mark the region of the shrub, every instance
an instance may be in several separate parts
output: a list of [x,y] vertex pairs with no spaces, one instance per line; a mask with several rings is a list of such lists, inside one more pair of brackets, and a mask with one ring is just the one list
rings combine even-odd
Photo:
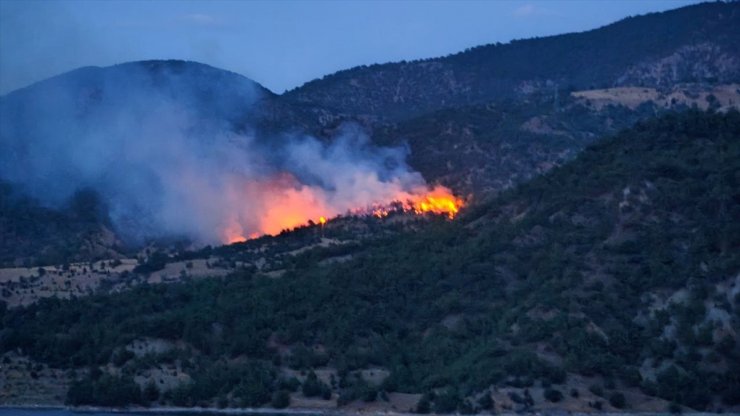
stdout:
[[292,392],[297,392],[301,384],[299,380],[294,377],[288,379],[282,378],[278,382],[278,389],[285,390]]
[[465,400],[458,406],[459,408],[459,412],[464,415],[472,415],[476,413],[476,410],[470,401],[466,400]]
[[614,407],[620,409],[624,408],[626,404],[626,400],[625,395],[619,392],[615,392],[610,395],[609,399],[609,403]]
[[376,401],[378,395],[378,391],[376,388],[372,387],[367,387],[369,388],[366,388],[363,394],[362,400],[365,402],[372,402]]
[[559,390],[551,388],[547,388],[544,393],[544,396],[548,401],[553,402],[558,402],[562,400],[563,396],[563,395]]
[[480,397],[477,403],[479,408],[483,410],[491,410],[495,407],[495,402],[492,398],[489,392],[487,392],[482,396]]
[[271,402],[271,407],[278,409],[282,409],[288,407],[290,404],[290,393],[286,390],[279,390],[273,394]]
[[456,411],[460,403],[460,399],[456,391],[452,390],[449,390],[437,396],[434,401],[434,412],[437,413],[444,413],[442,414],[452,413]]
[[431,405],[430,400],[428,395],[424,394],[421,398],[417,404],[416,409],[416,413],[423,414],[428,414],[431,410]]
[[302,391],[305,397],[315,397],[319,396],[325,399],[329,399],[331,396],[331,391],[329,387],[318,378],[314,371],[310,371],[307,377],[302,386]]
[[603,396],[604,392],[602,387],[594,384],[589,387],[589,391],[595,395],[599,396]]
[[126,349],[119,349],[114,352],[111,357],[111,361],[115,366],[120,367],[122,366],[131,359],[135,357],[134,353]]
[[142,397],[145,402],[148,403],[158,400],[160,393],[154,381],[149,381],[145,387],[142,393]]

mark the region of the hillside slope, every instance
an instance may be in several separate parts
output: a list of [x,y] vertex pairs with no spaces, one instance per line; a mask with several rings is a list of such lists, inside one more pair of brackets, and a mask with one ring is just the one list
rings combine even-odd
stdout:
[[[198,63],[179,61],[140,61],[103,68],[93,67],[81,68],[12,92],[0,98],[0,178],[45,201],[48,206],[61,205],[78,187],[93,186],[108,179],[93,176],[107,166],[117,166],[133,175],[141,175],[140,182],[148,180],[135,164],[143,164],[139,156],[154,148],[161,148],[178,135],[195,136],[209,134],[217,139],[220,131],[232,131],[253,113],[257,103],[272,94],[256,83],[240,75]],[[140,138],[152,136],[151,141],[142,147]]]
[[[444,58],[351,69],[309,83],[280,97],[243,76],[194,62],[172,61],[140,61],[103,68],[82,68],[0,97],[0,180],[18,192],[25,192],[44,203],[20,220],[15,209],[0,211],[0,225],[13,237],[0,240],[3,265],[37,265],[97,259],[99,253],[121,252],[110,243],[109,230],[128,242],[181,236],[155,235],[150,219],[152,198],[143,195],[162,195],[146,167],[164,166],[163,157],[184,146],[167,141],[171,137],[184,137],[202,145],[194,159],[235,136],[267,146],[279,146],[288,138],[310,134],[329,142],[346,123],[360,124],[376,144],[409,147],[409,165],[431,183],[442,183],[461,195],[481,200],[542,174],[572,159],[586,146],[646,118],[668,111],[682,111],[693,107],[723,111],[740,108],[738,2],[704,4],[629,19],[588,32],[482,46]],[[70,197],[85,186],[101,190],[104,203],[121,194],[137,208],[108,205],[114,224],[127,223],[133,238],[109,227],[71,229],[57,224],[47,213],[62,218]],[[127,187],[110,185],[126,171]],[[95,249],[72,254],[82,244]],[[45,228],[57,230],[51,236],[38,231]],[[0,201],[6,209],[18,201]]]
[[570,160],[586,146],[646,119],[671,111],[684,111],[691,108],[721,110],[740,109],[740,84],[731,84],[709,87],[696,84],[681,84],[661,91],[651,88],[625,87],[597,90],[575,91],[567,95],[533,94],[522,100],[507,100],[445,109],[396,122],[371,125],[373,141],[383,144],[407,144],[411,150],[408,162],[429,180],[445,184],[460,193],[485,197],[526,181]]
[[70,199],[69,203],[60,209],[51,209],[21,193],[0,179],[0,247],[0,267],[24,266],[28,267],[42,265],[67,263],[71,261],[118,258],[123,245],[115,236],[112,231],[106,208],[97,194],[87,189],[78,190]]
[[481,46],[450,56],[424,60],[357,67],[341,71],[310,82],[283,95],[285,99],[305,103],[352,115],[368,115],[388,119],[401,119],[449,107],[524,97],[534,92],[565,90],[580,90],[628,85],[660,88],[686,82],[731,83],[740,80],[740,5],[736,2],[716,2],[689,6],[670,11],[629,18],[592,31]]
[[473,207],[457,221],[441,220],[423,230],[359,246],[348,262],[328,264],[307,257],[293,263],[279,279],[248,269],[223,278],[168,285],[143,285],[124,293],[65,301],[46,299],[33,306],[3,310],[0,346],[6,358],[19,352],[54,368],[78,369],[67,399],[71,403],[121,404],[155,402],[159,404],[245,406],[321,403],[325,406],[371,406],[392,410],[400,397],[415,397],[417,410],[436,412],[539,409],[666,411],[667,407],[719,411],[740,409],[740,349],[736,341],[740,323],[740,221],[740,113],[724,114],[691,112],[648,121],[583,151],[574,161],[486,203]]
[[[179,102],[202,117],[215,117],[234,122],[255,100],[273,94],[257,83],[241,75],[200,63],[177,60],[149,60],[124,63],[107,67],[83,67],[8,93],[0,98],[9,116],[20,114],[25,116],[25,112],[35,110],[42,116],[47,112],[67,116],[85,117],[114,106],[135,106],[143,109],[154,108],[158,102],[145,102],[145,98],[153,100],[167,98]],[[28,127],[33,123],[27,123],[21,127]],[[140,96],[145,92],[150,94],[145,97]],[[14,120],[5,119],[6,124]]]
[[[147,214],[144,209],[132,216],[111,204],[111,197],[123,194],[131,201],[138,199],[145,208],[146,186],[157,186],[148,168],[147,153],[161,164],[170,156],[182,151],[184,139],[177,142],[178,137],[208,137],[203,149],[224,137],[214,133],[237,131],[257,117],[257,103],[269,101],[274,95],[256,83],[240,75],[198,63],[181,61],[140,61],[103,68],[91,67],[81,68],[12,92],[0,98],[0,263],[4,265],[44,265],[116,257],[123,231],[102,220],[117,215],[129,216],[131,225]],[[80,221],[77,215],[69,212],[76,194],[86,189],[97,191],[103,211],[91,221]],[[122,178],[130,178],[127,188],[113,185]]]

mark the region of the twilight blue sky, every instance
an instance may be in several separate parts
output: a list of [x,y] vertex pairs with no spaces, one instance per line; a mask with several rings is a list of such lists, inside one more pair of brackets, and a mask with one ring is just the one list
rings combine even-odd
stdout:
[[357,65],[440,56],[481,44],[592,29],[628,16],[671,9],[698,2],[694,0],[607,0],[443,1],[298,1],[209,1],[77,0],[0,0],[0,94],[81,66],[92,65],[102,66],[134,60],[175,58],[199,61],[243,74],[279,93],[326,74]]

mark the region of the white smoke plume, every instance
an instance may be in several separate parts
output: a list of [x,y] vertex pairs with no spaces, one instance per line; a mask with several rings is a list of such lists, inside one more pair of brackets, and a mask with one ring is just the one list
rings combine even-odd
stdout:
[[282,227],[299,225],[322,216],[333,216],[356,208],[387,202],[427,188],[422,177],[406,165],[407,149],[376,147],[359,130],[347,125],[329,144],[307,136],[259,137],[242,127],[235,134],[234,123],[249,118],[268,92],[236,74],[225,75],[212,68],[191,63],[174,65],[174,69],[160,64],[141,65],[128,64],[104,69],[88,68],[5,96],[0,103],[0,178],[13,183],[51,207],[63,204],[81,186],[96,189],[108,206],[113,223],[120,236],[136,241],[166,236],[184,236],[202,243],[225,242],[259,234],[279,232]]

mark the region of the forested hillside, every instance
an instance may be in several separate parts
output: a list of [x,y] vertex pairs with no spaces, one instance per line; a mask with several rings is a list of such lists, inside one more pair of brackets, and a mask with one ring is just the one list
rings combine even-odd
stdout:
[[[652,103],[646,103],[633,108],[616,105],[608,106],[596,110],[577,98],[567,95],[559,97],[551,94],[532,95],[526,100],[510,100],[446,109],[394,123],[376,125],[372,135],[376,142],[386,144],[407,143],[412,150],[408,161],[430,180],[440,182],[463,194],[485,197],[526,181],[570,160],[585,147],[601,138],[631,126],[639,120],[648,118],[667,110]],[[677,105],[675,109],[686,109],[686,105]]]
[[107,212],[107,208],[96,193],[88,189],[78,190],[62,209],[50,209],[24,194],[10,185],[0,180],[0,257],[0,267],[13,267],[67,263],[73,261],[85,261],[118,257],[123,245],[113,234]]
[[674,10],[628,18],[592,31],[479,46],[463,52],[445,57],[416,61],[363,66],[341,71],[307,83],[285,94],[287,99],[354,115],[369,115],[394,120],[415,116],[444,108],[516,98],[521,99],[532,93],[580,90],[624,86],[668,88],[680,83],[737,83],[740,76],[738,41],[740,37],[740,5],[736,2],[714,2],[689,6]]
[[[0,225],[9,232],[0,243],[2,265],[41,265],[100,258],[138,249],[156,239],[182,239],[177,230],[153,231],[149,214],[153,197],[163,195],[146,170],[165,166],[169,138],[183,137],[199,147],[196,158],[227,145],[277,150],[293,139],[310,134],[329,144],[350,124],[367,134],[374,144],[407,147],[409,165],[430,183],[446,185],[459,195],[479,201],[564,164],[597,139],[664,112],[696,108],[723,111],[740,108],[739,9],[737,1],[699,4],[665,12],[633,17],[591,31],[480,46],[447,57],[354,68],[332,74],[279,96],[244,76],[195,62],[156,60],[127,63],[104,68],[86,66],[0,97],[0,177],[6,190],[32,197],[23,203],[37,206],[28,216],[17,216],[17,199],[1,200]],[[88,230],[59,224],[76,190],[88,187],[98,190],[114,224],[127,223],[125,228],[100,223]],[[148,184],[145,190],[117,186],[118,175],[94,174],[109,168],[127,172],[133,184]],[[110,203],[114,197],[131,202],[137,209],[123,208]],[[48,224],[53,233],[39,232],[40,223]],[[140,146],[136,138],[157,137]]]
[[[441,412],[565,408],[585,410],[739,410],[740,401],[740,349],[736,343],[740,314],[740,113],[689,112],[646,121],[588,148],[569,163],[491,200],[472,206],[455,221],[440,218],[420,230],[355,246],[346,262],[322,262],[318,251],[299,254],[280,278],[270,277],[249,267],[225,277],[165,285],[143,285],[122,293],[71,300],[47,299],[28,307],[1,309],[0,348],[5,355],[19,353],[52,367],[69,370],[64,377],[73,380],[66,399],[69,404],[152,404],[282,407],[311,397],[334,406],[392,403],[401,393],[416,394],[412,409],[421,412]],[[231,255],[238,259],[238,245]]]

